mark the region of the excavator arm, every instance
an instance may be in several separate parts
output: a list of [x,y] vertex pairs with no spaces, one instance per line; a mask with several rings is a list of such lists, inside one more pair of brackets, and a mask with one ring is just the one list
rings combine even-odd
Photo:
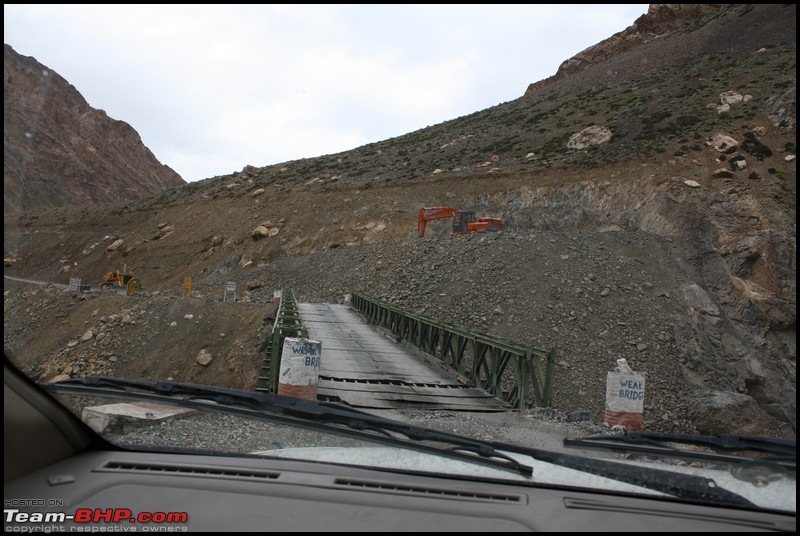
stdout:
[[426,223],[429,221],[447,218],[455,216],[459,211],[458,209],[450,207],[424,207],[419,210],[418,225],[418,237],[422,238],[424,235],[426,227]]

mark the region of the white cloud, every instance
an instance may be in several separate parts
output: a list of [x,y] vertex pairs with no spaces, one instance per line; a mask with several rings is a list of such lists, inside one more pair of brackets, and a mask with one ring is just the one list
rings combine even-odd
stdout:
[[343,151],[403,134],[521,97],[528,84],[553,75],[561,62],[632,24],[648,5],[256,5],[4,5],[4,10],[4,40],[20,54],[32,56],[64,77],[78,89],[90,105],[132,125],[159,160],[175,169],[188,181],[231,173],[247,165],[267,165]]

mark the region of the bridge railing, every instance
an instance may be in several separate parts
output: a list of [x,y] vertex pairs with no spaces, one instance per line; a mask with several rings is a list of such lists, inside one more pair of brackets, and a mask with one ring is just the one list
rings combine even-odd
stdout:
[[266,392],[277,393],[281,360],[281,355],[284,343],[285,337],[308,338],[308,332],[302,322],[299,312],[299,308],[292,289],[284,289],[281,293],[280,301],[271,333],[263,342],[259,348],[259,352],[266,351],[265,356],[260,367],[256,390]]
[[436,358],[445,366],[465,379],[471,386],[478,387],[505,401],[518,410],[534,407],[550,407],[552,400],[552,383],[556,358],[555,348],[541,349],[514,341],[502,339],[479,331],[436,320],[355,292],[350,303],[371,323],[388,330],[399,339]]

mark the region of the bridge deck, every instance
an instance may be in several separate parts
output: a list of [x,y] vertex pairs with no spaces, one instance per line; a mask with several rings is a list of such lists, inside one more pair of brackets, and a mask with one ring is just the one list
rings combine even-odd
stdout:
[[478,411],[499,411],[510,409],[507,404],[483,390],[463,385],[438,365],[411,352],[398,343],[392,341],[362,321],[359,315],[348,306],[332,304],[299,304],[299,311],[311,339],[321,341],[320,379],[318,389],[319,398],[342,402],[355,407],[383,409],[420,408]]

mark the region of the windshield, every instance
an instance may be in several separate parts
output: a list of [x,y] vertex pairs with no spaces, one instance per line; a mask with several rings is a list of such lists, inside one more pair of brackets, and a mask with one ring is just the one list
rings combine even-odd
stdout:
[[[796,513],[796,285],[795,60],[794,5],[709,5],[695,11],[657,12],[652,9],[616,39],[586,50],[510,101],[342,151],[259,165],[238,162],[223,174],[187,181],[152,152],[126,117],[109,117],[59,70],[15,43],[5,45],[4,350],[13,365],[120,452],[205,454],[225,459],[300,460],[408,474],[657,498],[680,503]],[[657,44],[690,41],[677,60]],[[742,42],[717,45],[733,26]]]

